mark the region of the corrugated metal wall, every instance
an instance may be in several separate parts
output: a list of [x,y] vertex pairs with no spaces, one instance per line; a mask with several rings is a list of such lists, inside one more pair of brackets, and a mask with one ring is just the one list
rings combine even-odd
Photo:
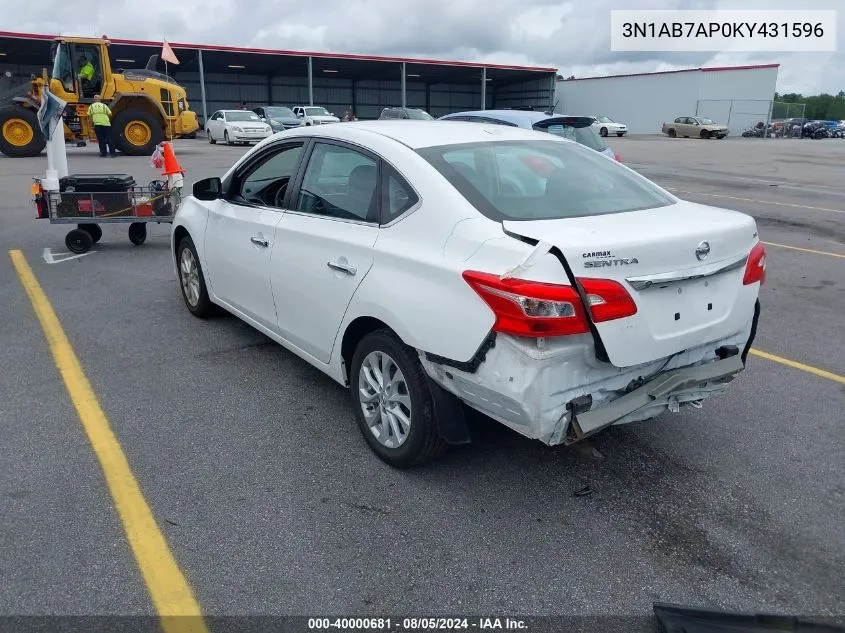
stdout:
[[617,121],[625,123],[632,134],[660,134],[662,122],[681,116],[694,116],[698,98],[698,72],[679,73],[562,81],[557,82],[557,112],[571,115],[592,116],[606,115]]
[[494,94],[495,98],[490,100],[488,107],[498,109],[528,106],[535,108],[545,108],[553,104],[550,98],[552,83],[551,75],[540,79],[531,80],[503,87],[495,90]]
[[729,113],[731,134],[735,134],[759,120],[762,112],[764,122],[769,100],[773,99],[777,78],[777,68],[756,68],[742,70],[694,71],[624,77],[614,77],[557,82],[557,112],[575,115],[606,115],[627,125],[631,134],[660,134],[663,121],[670,121],[680,116],[693,116],[697,113],[727,123]]

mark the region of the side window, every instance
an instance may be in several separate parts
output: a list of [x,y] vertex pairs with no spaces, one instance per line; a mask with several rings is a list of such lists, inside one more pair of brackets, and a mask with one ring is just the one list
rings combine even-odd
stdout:
[[383,163],[381,217],[381,223],[386,224],[404,213],[420,200],[408,183],[390,166]]
[[376,161],[357,151],[345,147],[322,143],[317,143],[308,163],[295,207],[298,211],[335,218],[377,222],[378,214],[378,167]]
[[239,195],[247,202],[276,208],[282,208],[289,183],[296,172],[304,145],[300,144],[285,146],[255,167],[241,180]]

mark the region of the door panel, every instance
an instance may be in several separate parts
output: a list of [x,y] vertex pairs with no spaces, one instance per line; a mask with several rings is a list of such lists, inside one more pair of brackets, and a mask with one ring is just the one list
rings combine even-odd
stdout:
[[216,296],[263,326],[276,332],[277,320],[270,282],[270,257],[275,229],[282,215],[279,211],[236,204],[222,200],[212,203],[205,236],[206,267],[212,290]]
[[372,265],[374,244],[378,236],[378,222],[381,200],[378,194],[379,165],[376,157],[338,142],[314,142],[301,183],[290,194],[291,211],[286,212],[277,227],[272,262],[271,280],[279,321],[278,326],[282,336],[322,362],[329,363],[337,332],[351,298]]
[[336,335],[351,298],[372,265],[374,245],[378,235],[378,226],[344,221],[295,212],[286,212],[277,226],[272,257],[271,283],[278,313],[278,329],[283,337],[324,363],[329,362]]

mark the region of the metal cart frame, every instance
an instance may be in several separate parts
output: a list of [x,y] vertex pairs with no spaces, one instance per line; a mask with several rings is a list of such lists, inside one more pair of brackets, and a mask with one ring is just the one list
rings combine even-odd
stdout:
[[70,190],[61,192],[44,190],[40,179],[35,178],[32,187],[33,201],[37,210],[37,219],[48,220],[50,224],[77,224],[66,236],[65,243],[70,252],[85,253],[102,238],[101,224],[129,224],[128,233],[129,240],[135,245],[142,245],[147,239],[147,223],[171,224],[181,200],[181,189],[169,189],[166,181],[153,181],[147,186],[135,186],[120,192],[97,192]]

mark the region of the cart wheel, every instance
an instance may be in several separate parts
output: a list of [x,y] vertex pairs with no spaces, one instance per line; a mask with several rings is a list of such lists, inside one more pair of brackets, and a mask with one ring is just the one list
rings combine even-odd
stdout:
[[95,244],[99,242],[102,236],[102,230],[100,226],[96,224],[86,223],[88,224],[79,224],[78,227],[81,230],[88,232],[91,236],[93,243]]
[[82,229],[72,229],[67,235],[65,241],[66,246],[71,252],[78,253],[83,253],[88,251],[93,245],[94,241],[90,233]]
[[146,223],[131,223],[128,232],[130,241],[135,245],[140,245],[145,242],[147,235]]

